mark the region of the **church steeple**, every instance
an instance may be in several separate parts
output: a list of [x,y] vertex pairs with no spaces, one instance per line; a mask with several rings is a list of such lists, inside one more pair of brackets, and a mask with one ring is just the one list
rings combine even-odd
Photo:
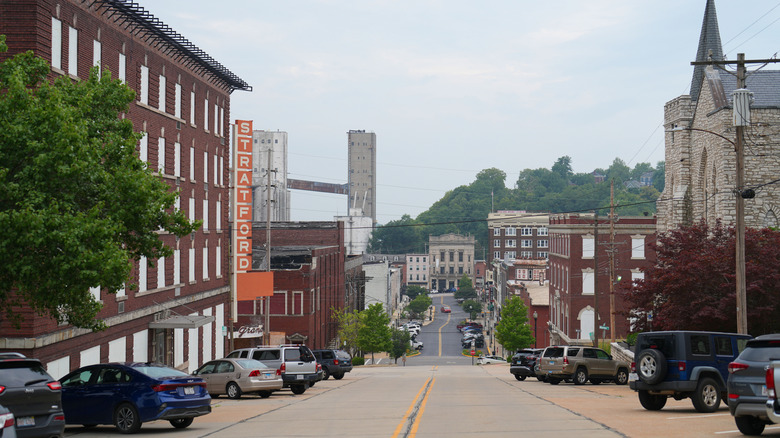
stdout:
[[[696,58],[696,61],[723,60],[723,51],[719,31],[717,17],[714,0],[707,0]],[[700,65],[695,66],[691,84],[690,93],[691,99],[696,102],[699,96],[706,66]]]

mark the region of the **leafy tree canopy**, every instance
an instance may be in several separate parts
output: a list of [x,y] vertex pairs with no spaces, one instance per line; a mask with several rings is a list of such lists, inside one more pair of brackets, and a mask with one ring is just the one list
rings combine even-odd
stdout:
[[407,309],[411,314],[410,317],[412,319],[420,318],[420,315],[427,311],[432,304],[432,299],[426,295],[424,294],[418,296],[408,304]]
[[453,294],[456,299],[464,299],[476,298],[477,294],[474,288],[471,280],[466,273],[458,280],[458,290]]
[[406,295],[410,297],[409,298],[413,300],[414,299],[419,295],[427,295],[427,290],[424,288],[420,286],[414,285],[408,285],[406,289]]
[[461,307],[465,312],[469,313],[471,320],[475,319],[477,315],[482,312],[482,304],[475,300],[467,300],[463,302]]
[[393,328],[391,336],[391,342],[392,346],[389,352],[390,355],[394,360],[397,363],[398,358],[402,357],[406,353],[410,346],[410,341],[411,337],[409,333],[405,331]]
[[360,313],[361,324],[358,330],[358,346],[362,351],[371,353],[373,363],[373,352],[389,351],[392,347],[390,319],[381,303],[374,303]]
[[342,343],[341,347],[354,356],[358,348],[358,333],[361,323],[360,313],[356,310],[349,311],[346,309],[340,309],[333,307],[331,309],[331,313],[338,325],[337,331],[339,339]]
[[[645,277],[623,292],[630,316],[635,319],[636,331],[655,330],[687,330],[736,331],[735,232],[732,227],[726,227],[719,223],[711,227],[700,221],[693,225],[676,229],[660,235],[653,246],[657,253],[657,264],[645,270]],[[755,336],[780,331],[780,324],[777,317],[780,311],[780,232],[768,229],[757,230],[748,228],[745,235],[747,310],[748,332]],[[648,321],[649,311],[654,316]]]
[[497,341],[503,346],[505,350],[512,352],[530,346],[534,340],[528,320],[528,309],[518,296],[513,296],[505,302],[502,312],[502,317],[495,329],[495,336]]
[[[98,330],[106,326],[95,318],[101,306],[89,292],[89,287],[101,287],[112,294],[129,282],[132,262],[146,256],[150,261],[172,254],[172,250],[161,243],[158,234],[160,230],[182,236],[192,233],[200,223],[190,223],[182,212],[173,208],[178,195],[137,157],[136,147],[141,135],[135,132],[130,120],[118,117],[134,99],[134,91],[106,73],[99,75],[95,67],[87,80],[78,81],[62,76],[49,83],[45,76],[51,71],[48,63],[31,52],[19,54],[0,63],[0,230],[0,311],[18,324],[18,314],[13,313],[15,307],[25,305],[38,313],[75,326]],[[0,51],[6,51],[5,42],[0,42]]]

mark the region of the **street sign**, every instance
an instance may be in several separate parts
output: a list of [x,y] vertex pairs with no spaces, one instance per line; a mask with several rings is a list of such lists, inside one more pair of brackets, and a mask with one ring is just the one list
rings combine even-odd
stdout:
[[603,325],[599,327],[600,329],[605,330],[609,330],[609,327],[605,325]]

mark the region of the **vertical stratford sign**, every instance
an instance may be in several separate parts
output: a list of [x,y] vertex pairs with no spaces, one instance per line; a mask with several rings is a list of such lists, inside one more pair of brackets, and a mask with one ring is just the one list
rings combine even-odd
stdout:
[[234,184],[232,202],[233,231],[232,235],[233,261],[233,296],[232,314],[235,322],[238,316],[237,301],[255,300],[260,297],[273,295],[273,272],[252,272],[252,179],[253,165],[252,160],[253,144],[252,140],[253,128],[253,121],[236,120],[233,141],[234,172],[233,177]]

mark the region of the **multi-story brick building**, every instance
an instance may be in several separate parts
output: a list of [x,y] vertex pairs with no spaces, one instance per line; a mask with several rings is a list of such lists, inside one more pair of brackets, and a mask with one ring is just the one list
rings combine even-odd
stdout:
[[406,259],[406,283],[409,285],[414,285],[428,289],[430,284],[429,271],[430,266],[428,254],[407,254]]
[[0,55],[0,59],[29,50],[51,63],[50,78],[66,76],[76,80],[87,78],[91,67],[97,65],[135,90],[138,96],[125,115],[144,136],[138,147],[139,156],[162,179],[181,194],[181,201],[177,207],[188,213],[191,220],[203,220],[203,227],[184,239],[164,233],[159,236],[162,242],[175,250],[172,258],[154,260],[152,266],[145,258],[135,265],[132,281],[138,286],[111,293],[95,287],[92,296],[104,306],[97,316],[108,324],[108,330],[95,333],[56,323],[27,309],[20,309],[24,322],[20,330],[5,324],[0,325],[0,350],[14,350],[41,359],[51,374],[58,377],[82,365],[112,361],[157,361],[192,372],[200,363],[223,355],[226,342],[222,330],[227,318],[229,295],[228,257],[229,252],[228,211],[228,189],[230,94],[235,90],[251,90],[247,84],[201,50],[136,4],[125,0],[19,0],[0,4],[0,34],[6,34],[9,52]]
[[549,215],[545,213],[531,213],[523,211],[500,211],[488,214],[489,244],[490,250],[487,263],[491,264],[495,260],[508,260],[521,258],[526,259],[547,259],[549,251],[549,239],[548,235]]
[[[553,344],[561,341],[555,337],[557,332],[574,339],[589,339],[597,326],[609,326],[604,335],[610,337],[614,333],[615,339],[626,338],[629,328],[622,301],[617,294],[609,294],[619,288],[617,284],[610,290],[610,281],[631,282],[644,277],[642,270],[655,262],[655,251],[648,244],[655,240],[655,217],[620,217],[611,225],[608,217],[599,217],[596,231],[594,215],[563,214],[551,216],[549,228],[551,241],[549,291],[550,317],[548,324],[553,336]],[[614,256],[614,270],[610,270],[610,254]],[[610,325],[613,310],[615,325]],[[611,307],[613,297],[615,305]]]
[[[746,88],[753,93],[754,101],[750,104],[751,124],[744,127],[744,187],[736,187],[736,130],[733,123],[732,94],[737,88],[736,77],[711,66],[697,65],[693,70],[690,93],[676,98],[666,103],[664,109],[665,145],[665,188],[657,203],[659,233],[703,219],[712,226],[718,219],[728,224],[736,222],[736,197],[738,192],[748,188],[758,188],[755,198],[745,200],[745,226],[755,228],[780,226],[780,191],[775,181],[780,170],[780,161],[767,157],[776,157],[780,150],[780,95],[776,91],[780,86],[780,71],[762,68],[747,75]],[[724,61],[724,56],[719,33],[714,1],[708,0],[705,11],[696,61]],[[756,54],[751,58],[766,59],[769,54]]]
[[[327,348],[337,339],[337,321],[333,316],[332,309],[342,310],[346,304],[344,236],[343,222],[272,222],[271,227],[271,267],[274,277],[274,291],[270,301],[269,332],[281,332],[287,343],[304,342],[311,348]],[[266,313],[266,299],[260,299],[253,301],[238,301],[238,326],[258,327],[264,325]],[[258,271],[266,262],[266,225],[258,223],[253,228],[253,268]],[[254,339],[249,342],[261,343],[263,339]]]
[[440,236],[429,236],[429,254],[431,285],[431,289],[441,292],[458,287],[458,282],[464,274],[468,276],[474,285],[474,264],[475,238],[471,236],[464,236],[450,233]]

